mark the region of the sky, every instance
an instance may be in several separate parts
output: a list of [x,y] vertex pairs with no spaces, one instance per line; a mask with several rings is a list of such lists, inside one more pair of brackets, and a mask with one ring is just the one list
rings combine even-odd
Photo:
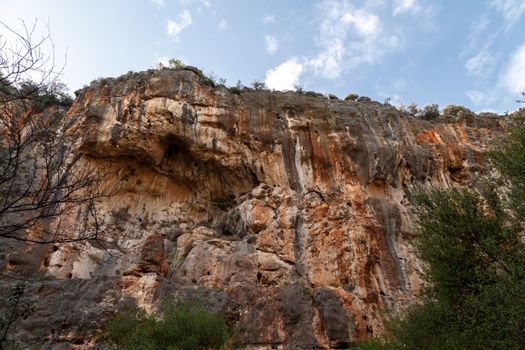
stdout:
[[[73,92],[99,77],[118,76],[127,72],[145,70],[174,57],[215,77],[226,79],[228,85],[236,85],[239,80],[248,87],[253,81],[263,81],[270,88],[278,90],[292,90],[296,88],[334,94],[343,99],[349,92],[382,101],[388,98],[393,105],[416,103],[420,106],[435,102],[441,107],[451,104],[463,105],[475,111],[492,111],[502,113],[517,109],[516,99],[525,88],[525,0],[268,0],[100,0],[78,1],[54,0],[0,0],[0,21],[16,31],[21,29],[21,20],[30,25],[36,20],[39,31],[49,26],[57,59],[65,64],[62,79]],[[6,38],[6,29],[0,26],[0,35]]]

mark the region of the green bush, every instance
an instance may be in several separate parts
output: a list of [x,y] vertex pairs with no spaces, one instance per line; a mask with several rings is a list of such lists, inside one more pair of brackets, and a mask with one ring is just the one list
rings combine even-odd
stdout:
[[241,89],[237,88],[239,87],[234,86],[233,87],[229,87],[228,90],[230,93],[240,95],[241,93]]
[[409,113],[414,116],[420,112],[420,109],[418,109],[417,104],[413,102],[406,107],[406,108]]
[[346,101],[357,101],[357,100],[359,97],[359,95],[353,93],[349,93],[344,99]]
[[424,106],[422,111],[421,113],[423,117],[429,119],[433,119],[439,117],[439,107],[437,104],[433,103],[434,104],[429,104]]
[[30,104],[34,111],[38,113],[44,111],[47,107],[54,106],[60,106],[69,107],[73,102],[72,97],[68,94],[68,90],[67,86],[59,81],[52,82],[46,85],[28,80],[21,83],[17,89],[12,86],[5,86],[3,92],[9,92],[13,99],[22,100]]
[[[415,195],[415,213],[418,228],[414,243],[416,252],[423,262],[423,278],[428,282],[418,305],[408,309],[404,315],[387,323],[387,335],[385,341],[363,345],[363,349],[524,349],[525,339],[525,245],[523,239],[525,217],[525,120],[519,117],[506,140],[490,155],[489,160],[499,175],[479,179],[474,189],[432,189]],[[507,189],[501,193],[498,186],[503,186]]]
[[460,112],[473,115],[474,113],[469,109],[463,106],[457,105],[447,105],[443,110],[443,114],[446,115],[456,117],[458,116]]
[[512,210],[499,200],[493,189],[487,189],[480,185],[477,192],[465,189],[461,190],[435,189],[418,195],[416,201],[416,216],[419,228],[415,241],[416,252],[424,262],[424,277],[429,286],[421,296],[421,303],[411,308],[401,317],[387,323],[388,337],[382,342],[364,345],[362,349],[523,349],[525,337],[525,265],[525,247],[520,237],[521,227],[515,224],[507,211]]
[[158,311],[150,316],[136,306],[116,315],[107,322],[106,329],[107,339],[115,349],[124,350],[140,349],[145,350],[173,350],[224,349],[230,337],[231,332],[222,316],[216,313],[208,311],[201,303],[175,302],[171,300],[166,300],[161,303]]
[[238,80],[236,86],[229,87],[228,90],[231,93],[239,95],[241,94],[242,90],[244,87],[241,82],[242,81]]
[[214,88],[217,86],[216,82],[213,77],[203,76],[202,75],[201,80],[200,80],[203,85],[208,86]]
[[173,58],[168,61],[168,67],[171,69],[181,69],[185,66],[183,62],[182,61],[178,59]]
[[261,90],[266,90],[267,88],[265,83],[261,81],[257,80],[253,81],[251,85],[252,85],[253,89],[260,91]]

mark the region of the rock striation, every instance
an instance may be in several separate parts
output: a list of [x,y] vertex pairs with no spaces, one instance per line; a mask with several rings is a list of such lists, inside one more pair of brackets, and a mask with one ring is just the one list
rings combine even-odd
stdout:
[[101,241],[42,248],[12,241],[1,249],[3,271],[15,271],[25,266],[35,266],[43,277],[31,283],[28,294],[39,300],[30,318],[24,320],[16,335],[21,342],[81,349],[93,346],[104,319],[131,301],[151,310],[163,296],[200,297],[209,307],[223,312],[236,329],[236,344],[246,349],[308,349],[346,348],[357,340],[381,334],[384,312],[398,312],[413,301],[421,286],[420,265],[409,244],[413,228],[410,209],[411,197],[419,186],[466,186],[483,167],[482,154],[502,134],[506,121],[498,117],[482,118],[473,115],[427,120],[401,113],[393,107],[369,100],[343,101],[312,93],[235,90],[211,86],[193,69],[163,69],[131,74],[115,79],[104,79],[80,91],[68,113],[69,131],[86,163],[100,172],[112,194],[98,204],[105,236]]

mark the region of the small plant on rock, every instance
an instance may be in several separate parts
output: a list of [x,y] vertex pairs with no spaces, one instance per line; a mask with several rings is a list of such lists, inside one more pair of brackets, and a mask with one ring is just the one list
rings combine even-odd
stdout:
[[439,106],[436,104],[429,104],[425,106],[424,106],[422,111],[418,112],[415,116],[421,117],[425,119],[434,119],[438,117],[439,117]]
[[412,115],[415,115],[420,112],[416,103],[412,102],[406,108],[408,112]]
[[346,101],[356,101],[359,97],[359,95],[353,93],[349,93],[344,99]]
[[449,116],[458,117],[460,113],[473,114],[474,114],[471,110],[463,106],[457,105],[447,105],[443,110],[443,114]]
[[252,85],[253,89],[258,90],[265,90],[266,88],[266,86],[264,82],[257,80],[256,80],[252,82]]
[[185,66],[183,62],[182,61],[178,59],[173,58],[168,61],[168,68],[173,69],[181,69]]

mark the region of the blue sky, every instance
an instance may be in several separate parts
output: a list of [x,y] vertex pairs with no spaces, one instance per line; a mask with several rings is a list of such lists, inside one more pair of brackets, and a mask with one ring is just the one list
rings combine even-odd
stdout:
[[235,85],[239,79],[245,86],[256,80],[264,81],[273,89],[292,89],[296,86],[325,93],[333,93],[342,98],[351,92],[381,101],[389,96],[393,104],[416,102],[420,106],[430,103],[464,105],[476,111],[510,111],[518,107],[515,101],[521,91],[525,91],[525,0],[319,0],[104,0],[77,1],[53,0],[1,0],[0,5],[0,20],[14,28],[19,27],[18,18],[32,23],[36,18],[49,23],[57,54],[61,57],[67,52],[67,61],[62,79],[73,91],[101,76],[117,76],[131,70],[144,70],[170,58],[176,58],[227,80],[227,85]]

